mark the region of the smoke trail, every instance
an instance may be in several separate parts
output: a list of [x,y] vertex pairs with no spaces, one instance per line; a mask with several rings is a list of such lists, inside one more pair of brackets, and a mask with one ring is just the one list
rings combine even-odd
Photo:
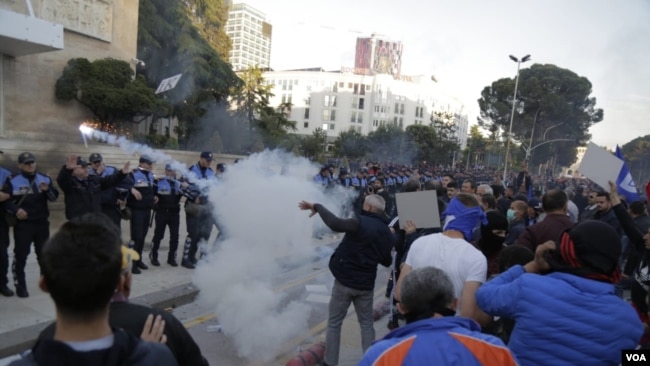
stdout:
[[214,207],[213,214],[228,236],[207,259],[199,263],[193,279],[200,291],[200,300],[214,306],[224,333],[232,338],[240,356],[253,360],[269,361],[277,355],[283,344],[293,337],[307,333],[311,306],[298,301],[287,302],[283,294],[274,292],[272,281],[275,275],[281,274],[285,263],[306,263],[316,256],[320,257],[330,251],[314,247],[311,232],[324,224],[317,215],[310,219],[307,212],[298,210],[298,201],[305,200],[321,203],[337,215],[342,215],[342,207],[354,199],[354,191],[338,187],[327,193],[311,181],[319,168],[305,159],[277,150],[255,154],[237,164],[229,166],[224,176],[218,181],[195,180],[183,163],[175,161],[167,154],[138,143],[100,131],[86,130],[87,135],[118,146],[127,153],[147,154],[159,162],[169,162],[174,170],[186,175],[198,185],[209,185],[209,198]]
[[267,361],[276,356],[284,342],[308,331],[307,322],[311,309],[308,305],[297,301],[291,301],[285,306],[280,305],[287,302],[283,294],[274,292],[272,288],[272,278],[283,270],[279,260],[309,261],[315,250],[311,237],[312,227],[317,217],[309,219],[307,212],[298,210],[297,203],[303,199],[322,203],[334,211],[343,205],[339,201],[347,199],[345,192],[334,192],[326,196],[320,187],[310,181],[317,170],[307,159],[294,157],[280,151],[266,151],[254,155],[242,163],[230,166],[223,180],[211,190],[210,196],[215,206],[215,214],[227,235],[216,251],[196,271],[194,281],[200,290],[200,300],[214,306],[224,333],[232,338],[240,356],[250,359]]

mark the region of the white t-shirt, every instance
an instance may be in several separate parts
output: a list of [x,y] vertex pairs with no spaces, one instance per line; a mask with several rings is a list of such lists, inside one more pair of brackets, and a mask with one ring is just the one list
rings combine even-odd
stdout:
[[449,276],[454,286],[455,292],[455,297],[459,300],[457,311],[459,313],[461,306],[461,295],[465,282],[472,281],[483,283],[486,281],[487,273],[487,260],[483,253],[463,239],[451,238],[440,233],[423,236],[414,241],[409,250],[405,263],[413,269],[429,266],[433,266],[442,270]]

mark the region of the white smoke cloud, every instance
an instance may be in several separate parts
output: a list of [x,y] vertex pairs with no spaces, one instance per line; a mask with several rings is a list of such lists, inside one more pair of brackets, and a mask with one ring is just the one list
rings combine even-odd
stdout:
[[210,199],[219,225],[226,234],[226,239],[217,244],[212,253],[197,268],[193,279],[200,291],[200,300],[214,307],[224,334],[231,337],[240,356],[252,360],[268,361],[274,358],[288,340],[308,332],[308,318],[312,308],[300,300],[287,302],[284,294],[274,291],[272,281],[275,275],[281,274],[285,266],[309,262],[316,257],[321,258],[332,253],[329,248],[316,248],[312,236],[312,230],[320,230],[324,225],[317,215],[310,219],[309,212],[297,209],[301,200],[320,203],[336,214],[342,215],[344,205],[349,208],[354,196],[354,191],[337,187],[327,194],[312,180],[319,168],[309,161],[281,151],[267,151],[257,154],[228,167],[225,174],[217,183],[194,179],[184,163],[176,161],[170,156],[146,145],[132,142],[125,138],[86,128],[81,132],[86,135],[117,146],[129,154],[149,155],[154,161],[172,164],[173,169],[200,186],[210,185]]
[[227,237],[210,256],[207,261],[197,268],[194,281],[200,290],[200,300],[215,306],[217,316],[225,334],[233,339],[240,356],[253,360],[267,361],[276,356],[282,345],[290,339],[308,331],[307,322],[311,309],[308,304],[293,300],[283,307],[284,294],[273,291],[272,278],[283,270],[281,263],[310,260],[315,252],[311,232],[315,222],[323,222],[317,217],[310,219],[307,211],[300,211],[297,204],[302,200],[322,203],[335,212],[341,207],[346,194],[340,191],[325,196],[321,188],[311,181],[319,169],[304,158],[299,158],[277,151],[265,151],[237,164],[228,167],[223,180],[211,189],[210,196],[215,206],[215,214]]

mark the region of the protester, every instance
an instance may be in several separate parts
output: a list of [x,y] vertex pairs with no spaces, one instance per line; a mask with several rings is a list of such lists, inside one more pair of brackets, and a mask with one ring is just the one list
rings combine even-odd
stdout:
[[409,272],[401,283],[401,301],[397,306],[406,319],[407,325],[391,332],[372,346],[365,354],[359,365],[364,366],[425,365],[517,365],[516,359],[500,340],[493,336],[481,333],[479,325],[470,319],[454,316],[457,299],[454,296],[454,286],[448,275],[440,269],[432,267],[422,267]]
[[537,247],[534,260],[524,266],[516,265],[479,288],[476,294],[477,303],[482,310],[491,315],[512,319],[517,323],[510,337],[509,347],[523,365],[618,365],[621,360],[621,350],[635,348],[641,338],[643,327],[631,306],[614,294],[614,286],[620,275],[617,264],[621,248],[620,239],[614,229],[600,221],[588,220],[563,233],[558,244],[549,241]]
[[338,365],[339,355],[341,328],[351,302],[353,304],[360,324],[363,352],[367,350],[375,339],[375,331],[373,325],[373,305],[374,289],[378,264],[388,267],[392,263],[391,250],[394,245],[393,235],[388,226],[388,220],[384,214],[385,202],[379,195],[372,194],[365,197],[361,215],[346,220],[337,217],[320,204],[301,201],[298,206],[302,210],[311,210],[310,217],[318,213],[325,224],[334,232],[344,232],[345,235],[330,259],[329,267],[335,279],[329,305],[329,315],[326,336],[325,365]]
[[109,323],[109,303],[122,279],[120,275],[122,264],[121,239],[117,229],[106,215],[93,213],[78,217],[64,224],[44,247],[42,255],[42,272],[38,287],[50,294],[56,308],[56,330],[52,339],[39,341],[23,358],[12,363],[13,366],[50,365],[94,365],[101,366],[142,365],[171,366],[177,364],[168,348],[162,344],[141,341],[137,337],[117,328],[112,328]]

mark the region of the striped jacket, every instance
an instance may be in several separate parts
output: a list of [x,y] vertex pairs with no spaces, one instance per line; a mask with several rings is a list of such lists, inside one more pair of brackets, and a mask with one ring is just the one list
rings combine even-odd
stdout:
[[509,366],[517,365],[517,361],[501,340],[493,336],[481,333],[479,325],[470,319],[457,317],[446,317],[417,321],[388,333],[384,338],[376,342],[369,348],[358,366],[437,365],[435,366],[456,365],[470,366],[489,365]]

